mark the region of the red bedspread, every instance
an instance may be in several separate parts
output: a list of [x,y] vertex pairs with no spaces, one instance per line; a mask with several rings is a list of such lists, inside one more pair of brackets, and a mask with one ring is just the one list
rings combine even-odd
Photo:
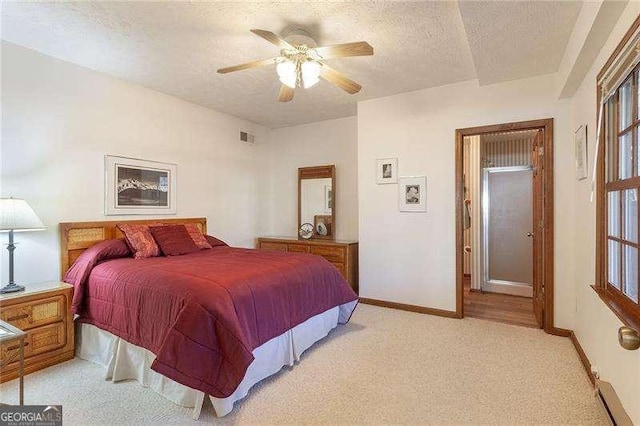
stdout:
[[337,269],[320,256],[220,247],[182,256],[141,259],[123,258],[107,260],[94,266],[87,262],[92,269],[89,275],[70,271],[65,278],[74,285],[82,300],[74,300],[74,306],[80,315],[79,320],[99,327],[153,352],[156,356],[152,369],[178,382],[220,398],[227,397],[237,388],[253,358],[252,351],[257,347],[317,314],[357,299],[356,295],[344,280]]

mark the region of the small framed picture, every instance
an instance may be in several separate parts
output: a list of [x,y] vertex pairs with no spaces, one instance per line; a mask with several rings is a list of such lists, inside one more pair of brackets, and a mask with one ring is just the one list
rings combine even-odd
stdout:
[[576,171],[576,176],[578,180],[582,180],[587,178],[588,173],[587,154],[587,140],[586,125],[581,125],[575,133],[574,142],[575,157]]
[[413,177],[399,177],[399,210],[403,212],[426,212],[426,176],[417,176]]
[[388,158],[384,159],[376,159],[376,180],[377,184],[386,184],[397,183],[398,179],[398,162],[397,158]]
[[314,234],[316,238],[329,238],[333,236],[332,229],[332,215],[314,215]]

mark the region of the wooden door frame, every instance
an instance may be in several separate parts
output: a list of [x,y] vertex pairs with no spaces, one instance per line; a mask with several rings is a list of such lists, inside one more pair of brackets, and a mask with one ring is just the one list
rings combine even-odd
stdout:
[[550,334],[567,335],[567,330],[559,329],[554,326],[554,202],[553,143],[554,139],[553,130],[553,118],[456,129],[455,134],[455,155],[456,215],[456,315],[459,319],[464,317],[463,262],[463,213],[464,191],[463,158],[463,145],[465,136],[469,136],[511,131],[517,131],[543,129],[545,134],[543,145],[543,188],[542,195],[545,201],[543,212],[544,229],[543,234],[543,269],[542,273],[544,286],[544,331]]

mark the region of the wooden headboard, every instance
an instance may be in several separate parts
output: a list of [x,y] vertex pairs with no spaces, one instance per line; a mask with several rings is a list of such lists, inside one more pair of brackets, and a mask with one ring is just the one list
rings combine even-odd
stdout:
[[59,224],[60,239],[61,271],[61,276],[63,276],[76,259],[88,248],[102,241],[110,239],[122,238],[123,234],[117,227],[118,224],[176,224],[195,223],[205,235],[207,233],[206,222],[206,218],[163,218],[161,219],[135,220],[101,221],[95,222],[68,222]]

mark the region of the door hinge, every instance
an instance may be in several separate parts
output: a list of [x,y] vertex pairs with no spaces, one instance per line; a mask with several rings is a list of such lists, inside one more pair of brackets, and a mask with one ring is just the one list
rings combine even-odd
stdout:
[[543,156],[544,154],[544,147],[538,147],[538,154],[539,156]]
[[540,220],[538,224],[539,229],[544,229],[544,221],[542,220]]

